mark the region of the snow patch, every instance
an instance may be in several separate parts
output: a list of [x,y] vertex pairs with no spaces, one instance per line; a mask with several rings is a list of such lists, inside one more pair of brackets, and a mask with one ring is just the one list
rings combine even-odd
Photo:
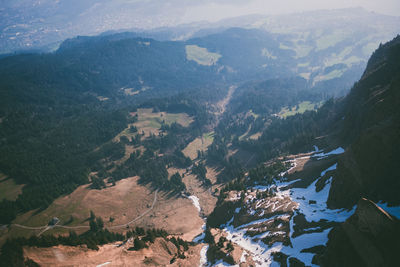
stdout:
[[202,230],[204,231],[193,239],[193,242],[198,243],[202,241],[203,241],[203,240],[205,236],[206,223],[205,225],[205,222],[202,226]]
[[207,257],[207,252],[209,247],[208,245],[204,245],[201,250],[200,253],[200,260],[199,267],[207,266],[208,265],[207,262],[208,264]]
[[192,195],[188,197],[193,203],[193,205],[197,208],[200,213],[201,209],[199,202],[199,198],[197,197],[198,196]]
[[97,265],[96,267],[101,267],[109,264],[112,262],[105,262],[105,263]]
[[335,164],[326,169],[327,170],[322,171],[320,175],[321,177],[325,175],[326,173],[327,172],[333,170],[335,170],[337,167],[337,163],[335,163]]
[[223,229],[227,234],[227,239],[233,242],[248,251],[253,259],[253,260],[257,262],[255,266],[269,266],[271,263],[271,252],[278,251],[282,248],[282,244],[275,245],[270,248],[260,240],[255,241],[250,237],[246,236],[245,234],[247,230],[245,229],[236,229],[231,225],[230,225]]
[[290,257],[295,257],[302,261],[307,266],[312,266],[312,259],[315,254],[309,253],[301,253],[300,251],[303,249],[312,247],[318,245],[325,245],[328,240],[328,233],[333,228],[329,228],[320,233],[314,233],[304,234],[295,238],[292,238],[291,240],[293,247],[289,247],[283,246],[281,252],[286,254]]
[[396,217],[398,218],[396,219],[400,219],[400,206],[388,206],[388,204],[386,203],[380,202],[376,204],[390,214]]
[[313,152],[317,152],[315,153],[320,152],[323,151],[319,149],[318,146],[315,145],[313,146],[314,150]]
[[[324,187],[320,192],[316,192],[316,188],[317,178],[308,188],[294,188],[290,189],[290,194],[292,198],[295,201],[299,203],[299,211],[304,214],[308,221],[318,221],[324,219],[330,221],[342,222],[346,220],[355,211],[355,207],[351,210],[340,209],[332,210],[328,208],[326,203],[329,193],[332,181],[332,177],[328,179]],[[334,164],[322,172],[321,171],[321,176],[325,175],[326,172],[336,169],[337,165],[338,164]],[[309,203],[310,199],[316,201],[316,204],[310,205]]]
[[346,151],[341,147],[339,147],[327,153],[322,152],[322,153],[315,154],[311,157],[316,157],[318,161],[319,160],[325,158],[330,155],[336,155],[344,153]]
[[232,266],[235,267],[239,267],[239,265],[231,265],[227,263],[222,260],[219,260],[212,266],[217,267],[229,267],[227,266],[232,267]]
[[240,259],[240,263],[245,263],[246,261],[246,256],[249,254],[245,251],[243,251],[243,252]]

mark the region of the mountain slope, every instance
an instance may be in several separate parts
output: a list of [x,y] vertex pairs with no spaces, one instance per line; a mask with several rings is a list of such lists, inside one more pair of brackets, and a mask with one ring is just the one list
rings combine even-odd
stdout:
[[160,97],[160,92],[164,95],[190,88],[199,87],[207,83],[215,82],[216,70],[212,67],[202,66],[186,59],[184,44],[180,42],[160,42],[149,39],[120,37],[118,35],[105,37],[80,37],[64,42],[56,53],[23,55],[1,59],[0,71],[3,87],[1,91],[3,100],[9,100],[5,98],[10,92],[7,87],[15,86],[13,94],[28,95],[32,93],[26,88],[39,87],[33,90],[39,95],[46,86],[52,88],[47,93],[62,92],[72,94],[90,92],[105,96],[125,95],[119,90],[123,87],[129,87],[139,91],[144,88],[151,89],[138,95],[156,95]]
[[323,266],[394,266],[398,263],[398,252],[400,248],[400,244],[398,237],[400,234],[400,221],[395,217],[389,214],[371,201],[363,198],[358,202],[356,212],[344,222],[334,228],[329,234],[329,240],[327,244],[327,249],[319,260],[319,264]]
[[[214,83],[219,78],[214,66],[203,66],[186,59],[185,46],[180,42],[160,42],[149,39],[137,38],[128,38],[116,36],[86,38],[82,37],[66,41],[57,52],[45,54],[18,55],[0,59],[0,173],[24,186],[16,201],[0,201],[0,223],[9,223],[18,213],[38,208],[45,208],[58,196],[70,193],[78,186],[89,182],[88,175],[95,166],[100,158],[110,159],[121,158],[125,151],[125,144],[112,141],[115,137],[136,120],[128,111],[136,111],[137,106],[150,98],[154,99],[151,106],[165,111],[169,109],[176,113],[187,112],[196,120],[196,126],[201,128],[202,122],[195,116],[200,107],[190,99],[180,102],[183,97],[176,94],[193,91],[203,95],[205,91],[195,90]],[[170,154],[176,149],[171,147],[187,141],[190,136],[184,128],[172,127],[186,136],[174,135],[179,141],[170,137],[164,139],[163,148],[168,147]],[[158,168],[150,168],[154,170],[161,170],[163,177],[168,176],[165,170]],[[135,171],[146,165],[142,162],[134,169]],[[146,161],[151,161],[152,153],[148,153]],[[147,175],[154,180],[154,172]],[[207,119],[202,109],[203,121]],[[175,95],[174,99],[165,97]],[[160,166],[166,166],[159,161]]]
[[400,112],[399,108],[400,102],[400,36],[380,47],[372,56],[362,78],[353,88],[347,98],[343,121],[342,139],[349,145],[347,151],[341,158],[338,165],[338,170],[333,181],[328,203],[332,207],[352,207],[360,197],[366,197],[376,201],[387,201],[393,204],[400,204],[400,199],[398,192],[400,185],[399,173],[400,167],[398,163],[400,159],[398,152],[400,148]]

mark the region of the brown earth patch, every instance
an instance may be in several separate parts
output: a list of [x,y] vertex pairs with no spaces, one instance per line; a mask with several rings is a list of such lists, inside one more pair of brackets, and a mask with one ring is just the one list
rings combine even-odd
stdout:
[[172,264],[169,263],[178,250],[172,243],[161,238],[159,238],[147,248],[137,251],[130,251],[126,250],[133,244],[128,243],[118,248],[119,243],[109,244],[99,247],[98,251],[88,249],[84,247],[56,246],[58,247],[44,248],[24,247],[24,256],[33,260],[41,266],[95,266],[103,264],[106,266],[198,266],[200,259],[200,252],[202,245],[198,245],[193,247],[189,247],[189,250],[185,252],[186,259],[178,259]]
[[[127,223],[141,215],[150,209],[155,197],[155,192],[147,187],[142,185],[138,184],[138,177],[131,177],[117,182],[115,186],[110,187],[100,190],[90,190],[87,185],[78,187],[72,194],[56,199],[46,210],[39,212],[31,211],[27,213],[20,215],[13,223],[30,226],[42,226],[47,224],[52,217],[57,217],[61,220],[60,224],[63,225],[69,221],[72,215],[74,220],[67,225],[74,226],[88,225],[87,219],[91,209],[99,217],[103,218],[106,227],[110,227]],[[153,209],[138,220],[131,224],[132,227],[158,228],[163,229],[173,234],[179,235],[184,239],[191,241],[191,239],[200,233],[203,222],[197,210],[193,205],[190,199],[179,197],[171,197],[166,193],[158,192],[156,201]],[[23,229],[12,226],[1,239],[11,236],[28,236],[32,234],[37,234],[37,231]],[[59,234],[68,233],[69,229],[55,228],[45,232]],[[127,228],[120,228],[111,230],[116,231],[124,232]],[[80,234],[88,229],[74,229]],[[114,218],[114,222],[110,222],[110,217]]]
[[182,151],[184,155],[188,157],[192,160],[196,159],[198,155],[197,153],[199,153],[196,151],[201,151],[205,152],[212,143],[212,139],[210,138],[208,138],[198,137],[186,146]]
[[195,207],[190,199],[183,197],[171,197],[166,193],[158,192],[159,197],[153,210],[145,217],[141,220],[140,225],[144,227],[157,228],[161,228],[174,235],[179,235],[183,240],[192,241],[195,236],[199,235],[202,231],[201,227],[204,223]]

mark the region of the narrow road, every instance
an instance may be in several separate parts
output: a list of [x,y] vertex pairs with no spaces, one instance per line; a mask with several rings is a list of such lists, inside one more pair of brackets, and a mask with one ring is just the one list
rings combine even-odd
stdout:
[[[37,235],[39,236],[45,232],[46,231],[56,227],[60,228],[71,229],[87,229],[91,228],[88,225],[74,226],[57,225],[51,226],[47,225],[36,227],[27,226],[18,224],[12,224],[9,226],[13,226],[25,229],[32,230],[43,230]],[[127,223],[119,225],[112,226],[110,227],[106,227],[104,228],[111,229],[124,228],[140,219],[146,215],[153,209],[155,204],[157,200],[158,188],[155,192],[154,198],[151,207],[140,215]]]

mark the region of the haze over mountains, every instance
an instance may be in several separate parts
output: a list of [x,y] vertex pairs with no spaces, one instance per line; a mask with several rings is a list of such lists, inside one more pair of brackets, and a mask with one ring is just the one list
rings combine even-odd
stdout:
[[[8,2],[4,9],[0,47],[3,54],[0,64],[0,266],[46,266],[85,265],[146,266],[224,266],[228,265],[257,266],[390,266],[396,264],[400,230],[399,167],[400,43],[399,38],[400,18],[369,12],[361,8],[313,11],[286,15],[250,15],[213,22],[198,22],[181,25],[167,13],[166,3],[121,0],[116,2],[78,1],[71,4],[61,1],[26,1]],[[149,5],[154,7],[153,13],[131,16],[132,9],[148,11]],[[186,1],[175,14],[185,14]],[[158,21],[146,21],[149,16]]]
[[[370,27],[375,28],[383,40],[376,39],[372,41],[388,41],[395,32],[400,20],[396,17],[373,13],[361,8],[345,9],[338,11],[310,11],[293,15],[248,15],[237,18],[229,18],[216,22],[201,21],[187,22],[181,20],[187,4],[170,4],[166,1],[100,1],[94,0],[92,1],[5,1],[1,10],[2,16],[0,41],[1,53],[11,53],[15,51],[32,50],[50,51],[56,49],[63,40],[80,35],[94,35],[109,31],[116,31],[127,30],[147,34],[151,37],[167,39],[186,39],[202,32],[218,31],[231,27],[262,28],[270,32],[283,33],[296,33],[300,34],[317,29],[324,31],[327,26],[348,30],[340,26],[347,25],[353,25],[349,30],[360,30]],[[337,19],[337,12],[340,12],[340,20]]]

